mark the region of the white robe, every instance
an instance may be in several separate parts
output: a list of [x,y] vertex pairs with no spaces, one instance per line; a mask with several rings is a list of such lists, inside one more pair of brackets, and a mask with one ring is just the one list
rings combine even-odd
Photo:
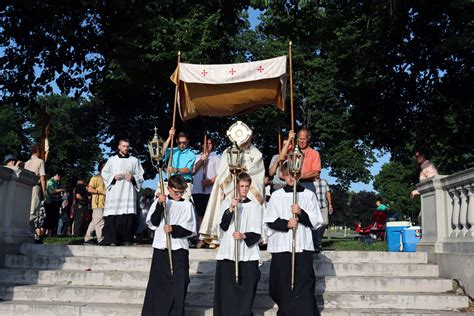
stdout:
[[[304,189],[304,191],[297,193],[297,204],[306,212],[313,227],[311,228],[299,223],[296,230],[296,252],[310,251],[314,251],[312,234],[312,230],[316,229],[322,225],[323,221],[316,195],[311,191]],[[286,220],[292,218],[291,207],[293,203],[293,192],[285,192],[283,188],[273,193],[268,204],[264,218],[264,223],[272,223],[279,218]],[[267,235],[269,236],[267,249],[270,253],[291,252],[292,246],[292,230],[284,232],[273,230],[268,226]]]
[[[246,203],[238,203],[238,226],[237,231],[244,233],[248,233],[250,232],[262,235],[262,220],[263,218],[260,204],[253,201]],[[234,257],[235,241],[232,235],[235,231],[234,221],[235,217],[233,217],[227,231],[222,230],[219,224],[225,211],[231,207],[231,198],[227,198],[222,204],[218,224],[218,232],[220,243],[216,260],[230,260],[235,261]],[[250,247],[249,248],[243,239],[237,243],[239,243],[239,256],[238,261],[255,261],[260,260],[260,255],[258,242]]]
[[[187,230],[192,232],[193,234],[184,238],[171,238],[172,250],[185,249],[189,249],[189,244],[187,239],[196,235],[196,219],[193,204],[186,200],[178,201],[172,200],[167,198],[166,205],[166,211],[168,215],[168,224],[173,225],[178,225]],[[152,247],[154,248],[163,250],[167,248],[166,239],[166,234],[164,231],[164,219],[161,220],[158,228],[151,223],[151,215],[155,212],[158,199],[156,199],[151,206],[147,216],[146,222],[149,228],[155,231]]]
[[[217,240],[218,234],[217,230],[220,219],[219,215],[222,201],[229,196],[233,197],[234,185],[232,175],[229,170],[227,155],[228,148],[223,153],[219,162],[218,173],[216,180],[213,186],[205,214],[199,231],[201,240]],[[251,144],[250,148],[244,151],[243,161],[244,171],[250,175],[252,179],[252,183],[249,191],[248,198],[259,203],[263,209],[265,201],[264,184],[265,168],[261,152]]]
[[[108,160],[101,173],[107,189],[104,212],[103,216],[131,214],[136,214],[137,195],[144,181],[143,175],[144,171],[138,159],[134,157],[130,156],[127,158],[120,158],[116,155]],[[135,180],[135,184],[124,179],[113,182],[114,178],[117,174],[124,174],[130,172]]]

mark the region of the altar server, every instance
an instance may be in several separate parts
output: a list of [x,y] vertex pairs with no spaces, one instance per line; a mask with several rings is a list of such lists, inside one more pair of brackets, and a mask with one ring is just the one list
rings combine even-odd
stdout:
[[[286,181],[287,185],[273,193],[267,206],[264,221],[268,226],[268,250],[272,255],[270,270],[269,293],[278,306],[278,315],[284,316],[297,315],[319,315],[315,297],[315,274],[313,268],[313,258],[314,248],[311,230],[320,227],[323,221],[315,194],[297,184],[297,203],[293,205],[293,186],[295,179],[288,171],[287,162],[281,166],[281,177]],[[295,285],[292,291],[291,280],[292,228],[296,228],[296,234]],[[293,214],[297,215],[293,219]]]
[[[182,197],[187,187],[186,180],[180,175],[174,175],[169,178],[168,182],[169,196],[160,195],[151,206],[147,218],[147,223],[151,230],[156,230],[153,242],[153,255],[147,287],[142,312],[142,316],[149,316],[166,315],[181,316],[185,315],[185,299],[189,282],[189,263],[188,238],[196,235],[196,219],[192,203]],[[171,275],[166,238],[167,233],[171,234],[171,241],[173,269],[173,275]],[[164,221],[164,212],[167,212],[168,225]],[[166,201],[166,210],[162,205]]]
[[[217,260],[214,293],[214,316],[239,316],[252,315],[252,307],[260,275],[259,264],[260,256],[258,243],[262,233],[262,213],[260,204],[248,198],[252,180],[248,173],[243,173],[238,176],[238,198],[226,198],[221,207],[219,229],[220,245],[217,256]],[[238,260],[239,274],[239,281],[237,285],[235,275],[235,260]],[[238,212],[237,229],[234,225],[235,212]],[[238,245],[238,258],[235,258],[235,240]]]

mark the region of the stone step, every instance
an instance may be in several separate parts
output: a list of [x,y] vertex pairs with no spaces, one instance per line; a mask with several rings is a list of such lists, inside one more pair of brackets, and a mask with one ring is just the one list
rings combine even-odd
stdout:
[[[49,285],[105,286],[112,287],[125,287],[146,288],[149,272],[129,271],[105,271],[53,270],[41,270],[41,271],[14,269],[0,269],[0,282],[6,284],[26,285],[30,284]],[[440,293],[453,290],[452,280],[426,277],[383,277],[371,276],[367,277],[353,276],[331,276],[321,277],[317,277],[317,291],[360,291],[360,289],[369,289],[374,292],[378,291],[401,292],[435,292]],[[198,274],[191,276],[190,290],[203,291],[212,291],[214,280],[214,275],[202,275]],[[258,285],[259,289],[267,291],[269,276],[268,274],[262,274],[261,279]]]
[[[150,245],[136,246],[109,247],[101,246],[65,245],[47,245],[23,244],[21,247],[21,253],[28,256],[32,255],[58,257],[97,257],[130,258],[151,258],[152,254],[152,249]],[[427,253],[404,253],[382,252],[358,251],[325,251],[325,253],[314,256],[320,260],[327,260],[333,262],[348,262],[371,263],[428,263]],[[216,250],[206,249],[190,249],[190,260],[215,260]],[[262,250],[262,260],[269,260],[272,256],[267,252]]]
[[[369,307],[387,309],[424,309],[447,310],[456,310],[469,307],[468,297],[453,294],[425,293],[388,293],[366,292],[362,293],[346,292],[334,293],[325,291],[324,295],[316,295],[318,305],[327,308],[352,308],[356,309]],[[29,300],[49,302],[79,302],[117,304],[143,304],[144,289],[122,289],[102,287],[30,285],[31,286],[0,286],[0,298],[4,300]],[[188,292],[186,300],[187,305],[191,306],[212,307],[213,301],[213,295],[204,295],[200,292]],[[255,309],[269,309],[277,307],[268,294],[257,293],[254,304]]]
[[[96,303],[42,302],[32,301],[10,301],[0,302],[0,314],[4,316],[62,316],[66,315],[71,316],[139,316],[141,312],[142,304],[101,304]],[[355,316],[378,315],[403,316],[435,316],[448,315],[465,316],[474,314],[451,311],[421,310],[406,310],[400,311],[389,309],[359,309],[355,311],[351,309],[337,309],[325,308],[321,310],[321,316]],[[186,316],[213,316],[212,308],[203,308],[188,306],[186,309]],[[276,316],[277,309],[254,309],[254,316]]]
[[[57,269],[75,270],[90,269],[101,270],[128,271],[132,268],[137,271],[148,271],[151,263],[151,258],[138,258],[96,257],[81,256],[67,257],[61,257],[43,256],[7,255],[5,258],[5,267],[16,268],[23,268],[44,269],[48,270]],[[315,257],[315,265],[326,264],[328,265],[335,264],[340,267],[343,264],[356,264],[360,265],[365,264],[376,265],[376,262],[361,262],[358,260],[350,260],[345,262],[340,260],[332,261],[327,257],[321,255]],[[202,262],[203,264],[207,262],[215,262],[215,259],[197,259],[191,256],[190,262]],[[418,263],[396,262],[386,262],[384,265],[403,264],[422,265]],[[263,264],[268,264],[269,260],[265,260]]]
[[[23,256],[7,255],[5,261],[6,267],[13,268],[49,270],[84,270],[111,271],[137,271],[148,272],[151,264],[151,259],[137,258],[111,258],[101,257],[97,258],[85,257],[62,257],[64,258],[41,256]],[[347,276],[352,275],[364,276],[368,275],[373,276],[404,276],[435,277],[439,275],[439,270],[437,265],[429,264],[417,264],[405,263],[407,264],[389,263],[382,264],[374,263],[362,263],[356,262],[350,263],[319,261],[315,261],[314,266],[316,275],[321,276]],[[206,261],[199,261],[194,259],[190,261],[190,274],[215,274],[216,260]],[[269,273],[270,261],[266,261],[261,265],[260,269],[263,274]]]

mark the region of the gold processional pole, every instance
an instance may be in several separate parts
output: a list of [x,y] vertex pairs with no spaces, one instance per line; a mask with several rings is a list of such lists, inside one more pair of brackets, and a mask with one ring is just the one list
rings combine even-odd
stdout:
[[[206,179],[207,175],[207,162],[209,158],[208,156],[207,159],[203,161],[203,181]],[[205,131],[204,136],[203,154],[206,154],[207,152],[207,131]],[[203,194],[205,191],[205,187],[201,185]]]
[[[148,143],[148,147],[151,160],[153,167],[159,172],[160,184],[160,194],[164,194],[163,164],[162,155],[163,141],[159,137],[157,132],[157,128],[155,126],[154,131],[154,136],[152,140]],[[166,233],[166,241],[169,259],[170,273],[172,277],[174,273],[172,254],[172,245],[170,233]],[[163,204],[164,213],[163,211],[163,219],[166,226],[168,223],[168,212],[165,201]]]
[[[229,170],[232,175],[234,184],[234,199],[239,198],[238,186],[238,182],[237,180],[238,176],[242,171],[242,161],[243,153],[241,149],[237,145],[234,141],[232,145],[227,152],[227,157],[229,166]],[[239,269],[238,265],[239,261],[239,240],[234,240],[234,250],[235,272],[235,280],[238,285],[239,282]],[[234,230],[235,232],[239,231],[238,218],[239,220],[238,211],[238,206],[233,209],[234,217]]]
[[[279,126],[278,131],[278,155],[279,155],[282,149],[282,141],[281,126]],[[279,158],[278,165],[281,170],[281,161]],[[279,177],[278,173],[277,175],[274,175],[278,177]]]
[[[234,187],[234,199],[239,197],[237,176],[244,170],[243,161],[243,151],[240,147],[251,139],[252,132],[248,126],[240,121],[236,121],[227,131],[227,135],[232,142],[232,146],[227,149],[227,159],[229,167],[229,170],[233,177]],[[235,278],[237,285],[239,282],[239,250],[240,240],[235,240],[234,245],[235,273]],[[234,228],[235,232],[239,231],[239,223],[238,206],[233,210],[234,216]]]
[[[177,99],[179,90],[179,67],[181,55],[181,51],[178,51],[177,63],[178,67],[178,81],[175,88],[175,93],[174,98],[173,109],[172,128],[174,131],[175,127],[176,118],[177,106]],[[167,170],[168,176],[170,175],[170,171],[169,171],[173,166],[172,158],[173,158],[174,137],[174,133],[172,134],[170,142],[171,142],[170,151],[169,161]]]
[[[293,144],[294,150],[288,154],[289,171],[292,175],[294,179],[293,184],[293,204],[297,204],[297,185],[298,179],[301,169],[303,162],[303,155],[297,144],[293,139]],[[293,96],[293,86],[292,63],[292,43],[290,40],[289,45],[289,51],[290,93],[290,100],[291,122],[291,130],[295,131],[294,127],[295,127],[294,107]],[[291,289],[294,290],[295,280],[295,269],[296,247],[296,227],[292,229],[292,244],[291,267]],[[292,214],[293,218],[297,218],[296,214]]]

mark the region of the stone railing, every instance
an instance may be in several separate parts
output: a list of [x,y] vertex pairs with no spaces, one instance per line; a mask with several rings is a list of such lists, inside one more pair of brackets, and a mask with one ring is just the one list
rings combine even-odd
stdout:
[[32,187],[38,183],[38,177],[32,172],[25,170],[14,170],[0,165],[0,247],[5,247],[5,245],[14,244],[18,245],[22,242],[33,241],[33,235],[29,225],[29,217],[32,191]]
[[423,236],[418,248],[425,251],[442,252],[463,252],[474,253],[474,167],[449,176],[437,176],[433,178],[425,180],[418,185],[418,190],[421,195],[422,228]]
[[422,239],[418,245],[416,250],[429,252],[429,261],[438,264],[440,271],[440,276],[458,280],[470,297],[474,297],[474,241],[474,167],[448,176],[437,176],[426,180],[417,185],[421,196],[421,203]]

